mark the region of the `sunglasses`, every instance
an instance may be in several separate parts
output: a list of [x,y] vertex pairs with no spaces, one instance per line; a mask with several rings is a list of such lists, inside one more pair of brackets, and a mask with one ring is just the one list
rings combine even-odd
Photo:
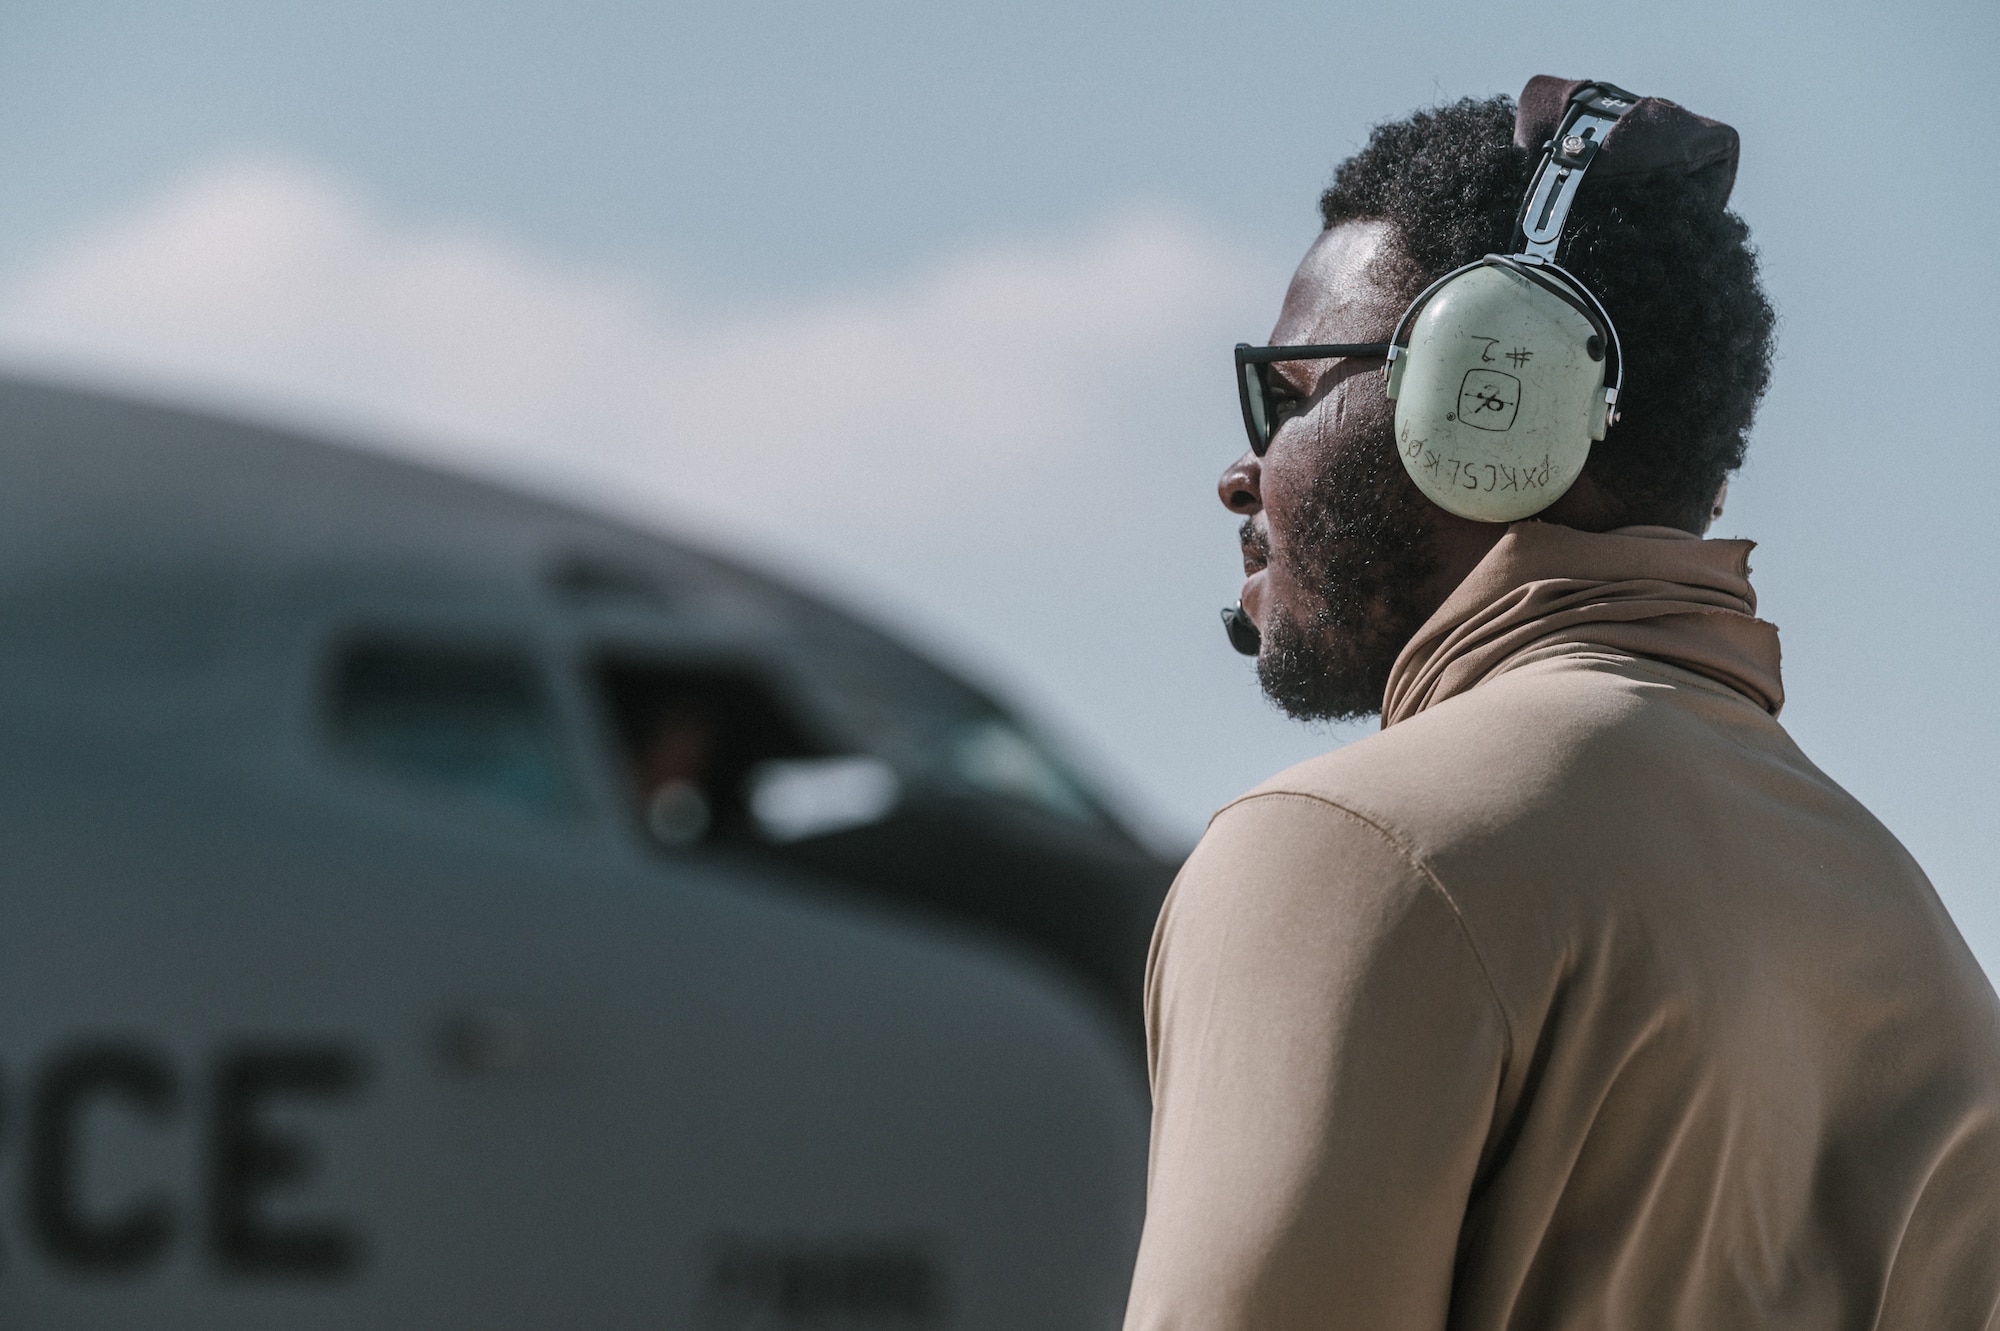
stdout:
[[1275,428],[1274,404],[1281,397],[1294,396],[1274,392],[1270,366],[1274,363],[1342,358],[1386,358],[1392,347],[1387,343],[1275,346],[1254,346],[1240,342],[1235,348],[1237,383],[1244,422],[1253,454],[1260,458],[1264,456]]

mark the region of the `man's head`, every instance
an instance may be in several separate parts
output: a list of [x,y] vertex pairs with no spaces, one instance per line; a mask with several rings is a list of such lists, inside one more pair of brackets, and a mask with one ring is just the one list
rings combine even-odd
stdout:
[[[1453,517],[1427,501],[1401,466],[1378,360],[1279,363],[1273,382],[1289,395],[1263,459],[1246,454],[1225,472],[1219,488],[1224,504],[1244,517],[1245,609],[1265,635],[1258,671],[1267,694],[1295,718],[1347,719],[1376,711],[1396,653],[1504,532],[1504,527]],[[1746,227],[1707,195],[1670,175],[1633,180],[1585,180],[1557,258],[1601,298],[1621,332],[1627,359],[1621,423],[1592,450],[1581,479],[1542,519],[1590,530],[1654,524],[1702,532],[1726,475],[1742,463],[1749,424],[1768,377],[1773,314],[1759,287]],[[1506,252],[1533,160],[1515,144],[1511,99],[1469,100],[1378,127],[1363,150],[1342,164],[1320,202],[1325,228],[1292,279],[1271,341],[1275,344],[1384,342],[1407,304],[1429,281],[1488,252]]]

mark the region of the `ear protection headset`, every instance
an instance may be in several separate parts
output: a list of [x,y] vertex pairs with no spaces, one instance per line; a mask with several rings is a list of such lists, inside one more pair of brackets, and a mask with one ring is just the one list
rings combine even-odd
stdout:
[[1529,517],[1558,500],[1580,474],[1591,447],[1615,421],[1623,371],[1622,347],[1607,311],[1582,282],[1555,262],[1574,195],[1610,130],[1639,99],[1607,83],[1585,83],[1576,89],[1532,176],[1516,223],[1516,254],[1490,255],[1443,276],[1417,296],[1400,319],[1388,347],[1387,396],[1395,402],[1396,441],[1404,466],[1426,496],[1451,514],[1500,524]]
[[[1451,514],[1478,521],[1504,523],[1531,517],[1561,498],[1581,472],[1591,447],[1617,422],[1624,363],[1616,328],[1596,295],[1555,261],[1573,199],[1607,134],[1640,99],[1609,83],[1585,82],[1575,87],[1531,177],[1516,221],[1515,254],[1491,254],[1443,276],[1420,293],[1403,313],[1387,346],[1237,347],[1239,390],[1254,446],[1273,432],[1259,375],[1266,360],[1387,353],[1387,397],[1395,402],[1395,436],[1403,465],[1425,495]],[[1260,652],[1260,635],[1239,604],[1221,613],[1232,647],[1248,656]],[[1729,177],[1734,173],[1734,131],[1730,135]]]

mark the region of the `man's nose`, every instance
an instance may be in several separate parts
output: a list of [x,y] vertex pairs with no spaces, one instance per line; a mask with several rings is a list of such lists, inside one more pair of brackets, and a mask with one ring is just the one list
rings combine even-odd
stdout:
[[1251,453],[1247,451],[1222,473],[1218,486],[1218,493],[1223,505],[1233,513],[1243,516],[1253,515],[1261,510],[1261,462]]

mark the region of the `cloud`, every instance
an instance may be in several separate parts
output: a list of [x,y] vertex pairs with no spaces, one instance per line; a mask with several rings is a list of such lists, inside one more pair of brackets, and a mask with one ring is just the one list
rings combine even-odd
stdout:
[[905,522],[970,493],[1017,490],[1062,450],[1116,431],[1120,375],[1130,383],[1157,349],[1202,329],[1243,283],[1240,263],[1196,230],[1159,217],[1125,216],[1063,245],[986,248],[878,290],[731,315],[701,315],[656,298],[629,276],[565,269],[475,229],[424,229],[390,221],[336,181],[289,165],[240,163],[217,167],[54,256],[18,283],[0,315],[0,343],[17,359],[80,366],[103,375],[333,420],[365,423],[411,447],[502,470],[586,475],[601,489],[649,494],[685,513],[739,521],[747,491],[761,520],[787,527],[848,514],[892,496]]

